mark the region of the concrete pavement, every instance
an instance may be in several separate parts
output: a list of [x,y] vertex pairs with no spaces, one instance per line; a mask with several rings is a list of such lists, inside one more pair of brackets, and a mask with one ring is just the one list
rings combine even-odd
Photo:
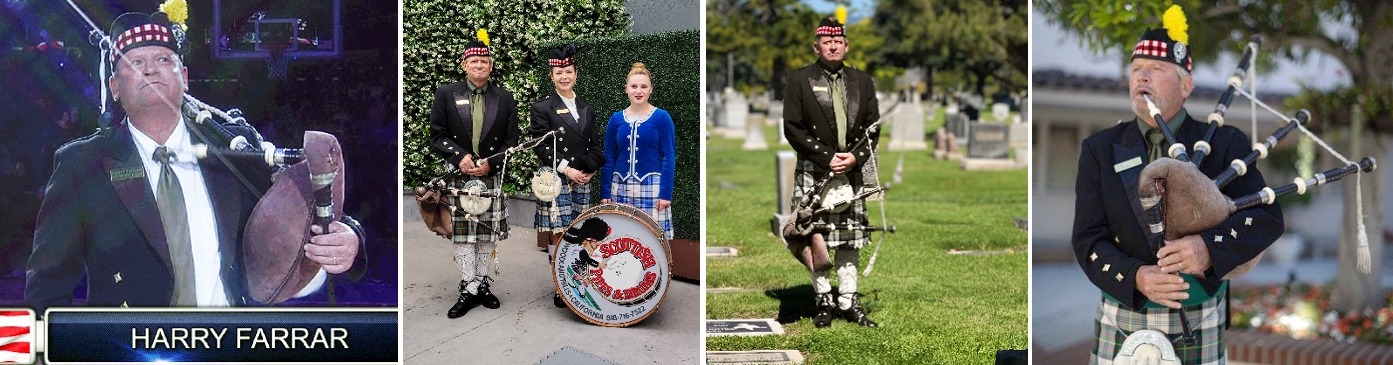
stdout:
[[503,306],[497,310],[477,307],[461,318],[449,319],[444,315],[458,298],[459,270],[452,260],[452,244],[428,231],[420,219],[413,196],[403,196],[403,284],[404,362],[424,364],[450,363],[479,364],[537,364],[566,346],[594,356],[597,362],[624,365],[651,364],[694,364],[699,362],[702,347],[700,301],[700,285],[673,280],[661,307],[643,322],[627,328],[610,328],[589,324],[568,309],[553,307],[552,298],[555,288],[548,273],[546,254],[535,248],[535,231],[531,226],[535,203],[510,199],[511,238],[498,243],[498,258],[501,269],[491,287]]

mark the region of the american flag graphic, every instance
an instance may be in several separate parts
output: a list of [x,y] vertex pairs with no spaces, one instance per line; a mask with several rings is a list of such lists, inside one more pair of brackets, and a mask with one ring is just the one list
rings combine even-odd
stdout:
[[0,363],[22,363],[27,364],[36,362],[34,349],[31,345],[34,340],[35,315],[33,311],[25,310],[0,310]]

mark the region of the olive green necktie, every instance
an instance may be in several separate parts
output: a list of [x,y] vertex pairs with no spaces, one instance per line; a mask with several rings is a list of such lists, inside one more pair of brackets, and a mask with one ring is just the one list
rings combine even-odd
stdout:
[[1163,147],[1165,143],[1165,136],[1158,127],[1148,131],[1146,137],[1150,147],[1149,156],[1149,161],[1155,161],[1163,156]]
[[470,97],[471,101],[472,131],[472,145],[473,151],[477,154],[482,154],[482,149],[479,145],[482,138],[482,129],[484,121],[484,97],[483,92],[484,88],[476,88],[472,90]]
[[840,73],[829,74],[831,78],[830,87],[830,96],[832,100],[836,124],[837,134],[837,146],[839,150],[846,147],[847,121],[845,102],[845,84]]
[[152,158],[161,164],[160,180],[157,184],[157,203],[166,236],[171,259],[174,288],[171,304],[175,306],[196,306],[197,302],[195,285],[196,284],[190,234],[187,218],[187,211],[181,185],[171,166],[175,154],[163,145],[155,149]]

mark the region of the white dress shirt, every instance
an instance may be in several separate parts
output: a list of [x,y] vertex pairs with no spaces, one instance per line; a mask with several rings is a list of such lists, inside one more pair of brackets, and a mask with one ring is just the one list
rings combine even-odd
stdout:
[[[230,307],[221,275],[221,257],[218,228],[211,199],[197,159],[187,152],[192,148],[191,138],[185,123],[179,122],[164,145],[176,152],[176,157],[171,166],[178,180],[183,193],[194,262],[196,300],[198,307]],[[156,192],[161,176],[161,164],[153,159],[154,150],[161,146],[127,120],[126,124],[134,139],[152,192]],[[317,290],[325,281],[326,273],[322,269],[295,297],[305,296]]]
[[[179,153],[171,166],[183,192],[194,264],[197,303],[199,307],[212,306],[229,306],[221,276],[221,254],[219,250],[218,229],[210,196],[198,163],[191,155]],[[152,192],[156,191],[161,177],[161,164],[153,159],[153,153],[160,145],[128,121],[127,125],[136,143],[137,151],[145,169]],[[186,151],[192,148],[189,133],[184,123],[179,122],[164,145],[175,151]]]
[[[580,117],[576,102],[576,98],[566,98],[558,89],[557,95],[563,102],[572,117],[574,117],[578,125],[583,122]],[[558,162],[558,166],[557,173],[563,174],[570,169],[568,160],[565,164]]]

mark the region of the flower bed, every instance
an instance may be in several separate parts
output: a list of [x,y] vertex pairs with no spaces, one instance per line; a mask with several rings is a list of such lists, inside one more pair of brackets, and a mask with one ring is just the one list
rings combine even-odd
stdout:
[[[1235,288],[1231,290],[1231,324],[1234,329],[1250,328],[1261,332],[1279,334],[1298,339],[1329,339],[1341,342],[1362,342],[1386,345],[1393,344],[1393,311],[1388,308],[1370,308],[1342,313],[1331,308],[1330,301],[1331,291],[1327,288],[1306,284],[1287,284],[1289,285],[1249,288]],[[1393,298],[1393,292],[1384,292],[1385,304]]]

